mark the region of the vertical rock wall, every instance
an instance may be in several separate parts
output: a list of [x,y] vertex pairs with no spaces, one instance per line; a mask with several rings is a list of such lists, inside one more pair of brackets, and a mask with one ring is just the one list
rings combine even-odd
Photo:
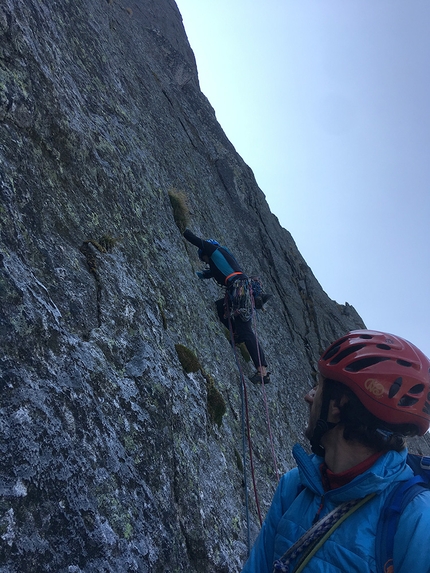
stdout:
[[[168,194],[186,194],[190,227],[198,234],[217,237],[234,251],[246,269],[261,276],[274,301],[258,318],[258,335],[268,356],[273,380],[264,397],[259,387],[247,386],[256,483],[263,516],[277,484],[266,416],[280,472],[291,466],[290,446],[300,440],[305,411],[301,397],[310,383],[320,349],[348,329],[363,326],[352,306],[341,306],[327,298],[287,232],[271,212],[252,174],[225,136],[208,101],[200,91],[194,59],[174,0],[4,0],[0,7],[0,373],[0,571],[9,573],[148,572],[238,572],[248,549],[243,476],[241,392],[238,372],[229,343],[215,316],[213,300],[221,294],[215,284],[202,284],[193,273],[201,267],[194,248],[184,242]],[[250,538],[259,530],[255,499],[249,486]],[[238,361],[246,375],[253,370],[242,354]],[[185,363],[180,348],[191,351],[192,365]]]

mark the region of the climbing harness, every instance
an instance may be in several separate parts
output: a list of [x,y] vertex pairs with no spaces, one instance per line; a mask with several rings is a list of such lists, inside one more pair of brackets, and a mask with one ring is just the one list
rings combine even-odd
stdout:
[[240,271],[237,271],[230,274],[226,277],[224,282],[225,286],[227,286],[229,281],[235,276],[242,275],[244,274]]
[[364,498],[347,501],[337,507],[315,524],[306,532],[287,550],[282,557],[274,562],[273,567],[273,573],[290,573],[290,569],[289,564],[300,556],[300,560],[296,567],[291,573],[299,573],[303,570],[310,560],[335,530],[353,513],[361,507],[377,494],[371,493]]

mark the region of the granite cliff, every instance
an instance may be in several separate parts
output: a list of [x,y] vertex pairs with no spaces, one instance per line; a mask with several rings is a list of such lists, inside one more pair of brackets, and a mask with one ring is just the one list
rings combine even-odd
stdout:
[[[276,486],[272,444],[280,473],[291,467],[290,445],[303,440],[304,392],[311,383],[320,350],[342,332],[364,325],[353,307],[330,301],[296,248],[293,239],[272,214],[252,172],[227,139],[208,100],[200,91],[196,64],[174,0],[3,0],[0,9],[0,340],[2,351],[0,359],[0,571],[5,573],[154,572],[238,572],[247,554],[247,535],[253,540],[259,525],[252,487],[244,488],[241,389],[233,352],[212,307],[219,288],[197,280],[194,273],[202,267],[194,249],[181,236],[185,224],[202,237],[214,236],[233,250],[247,271],[258,274],[273,297],[266,311],[259,313],[258,334],[269,358],[273,381],[265,390],[249,385],[247,391],[255,479],[263,516]],[[252,371],[245,353],[238,358],[246,375]],[[248,489],[250,524],[248,528],[245,508]]]

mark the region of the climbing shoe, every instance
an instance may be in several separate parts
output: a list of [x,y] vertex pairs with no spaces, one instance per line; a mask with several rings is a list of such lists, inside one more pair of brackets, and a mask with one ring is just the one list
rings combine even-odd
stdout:
[[[258,371],[248,378],[254,384],[260,384],[262,379],[261,375]],[[268,372],[263,378],[264,385],[270,383],[270,372]]]
[[273,295],[268,293],[265,293],[261,295],[256,297],[255,296],[254,302],[256,310],[257,309],[262,309],[264,305]]

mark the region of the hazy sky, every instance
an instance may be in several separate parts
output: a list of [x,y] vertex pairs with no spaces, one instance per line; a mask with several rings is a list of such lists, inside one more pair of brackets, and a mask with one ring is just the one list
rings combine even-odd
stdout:
[[340,303],[350,302],[369,328],[383,330],[405,337],[430,356],[430,298],[429,293],[430,221],[430,0],[176,0],[197,62],[201,88],[213,106],[220,123],[233,145],[252,170],[280,224],[290,231],[300,251],[329,297]]

